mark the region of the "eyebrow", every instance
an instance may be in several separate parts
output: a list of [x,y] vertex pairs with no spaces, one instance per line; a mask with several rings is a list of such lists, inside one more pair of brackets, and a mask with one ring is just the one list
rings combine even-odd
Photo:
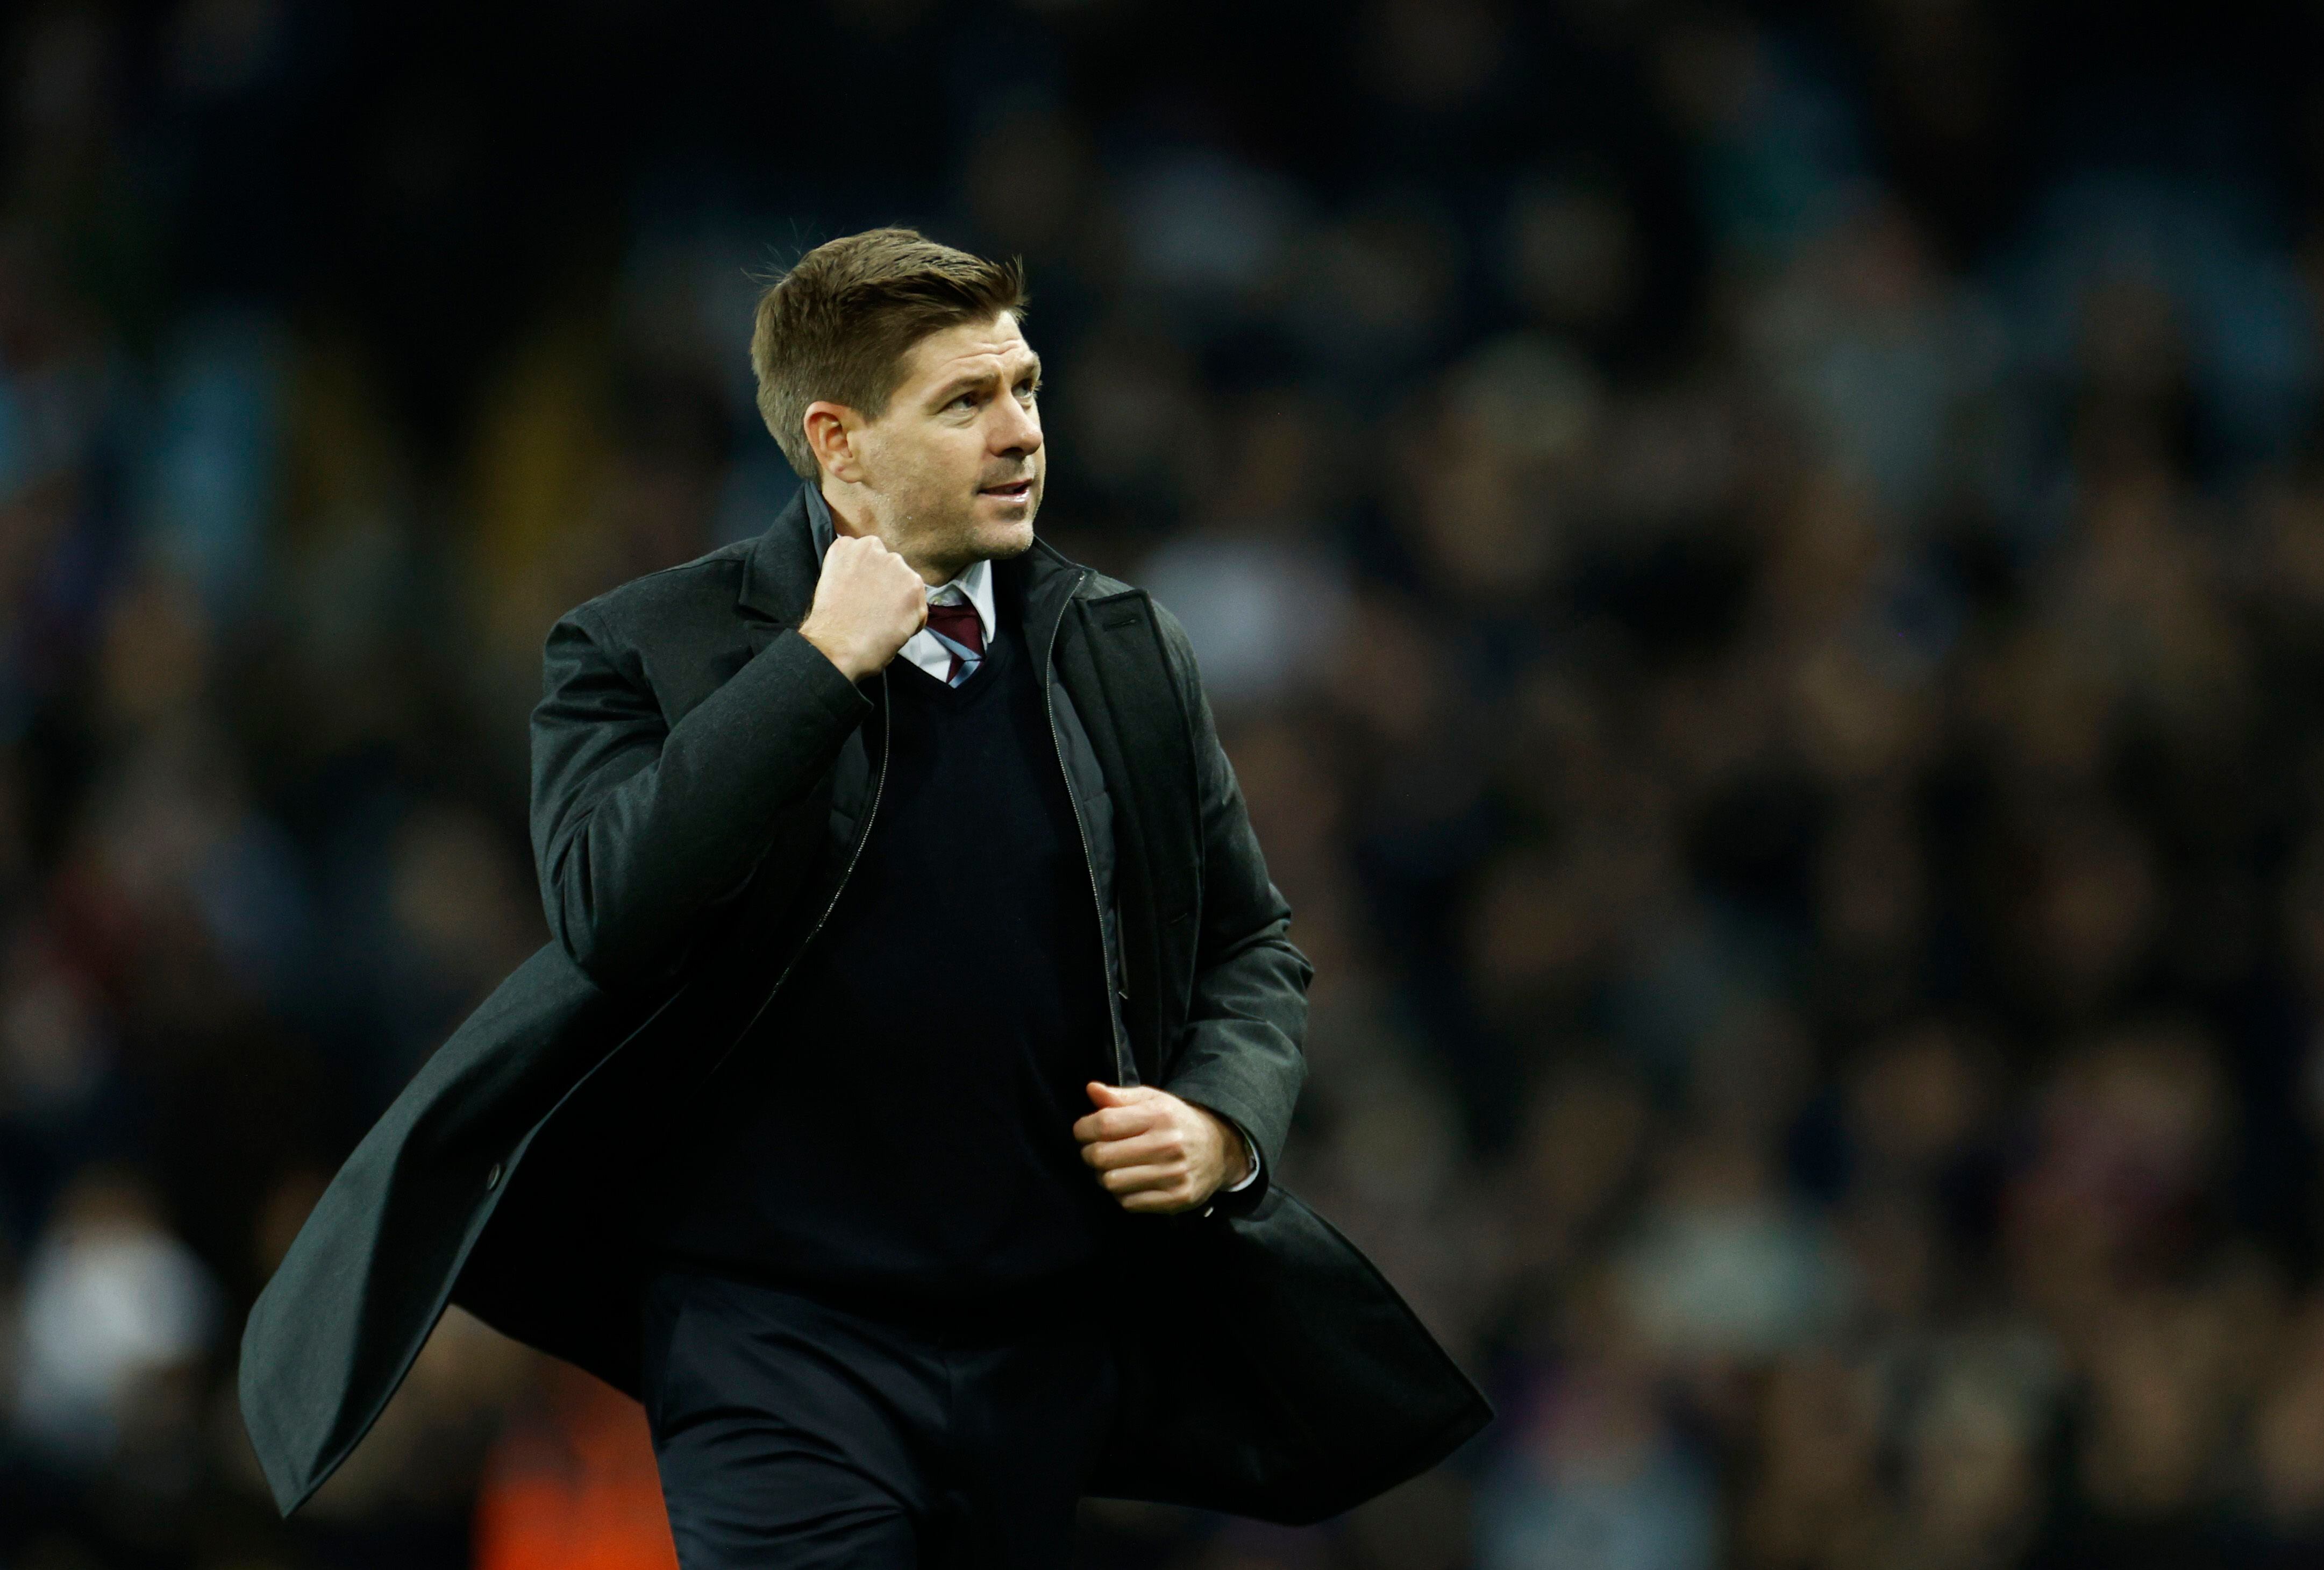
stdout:
[[[930,400],[933,406],[941,406],[950,402],[963,392],[982,384],[987,380],[983,375],[977,374],[963,374],[942,385]],[[1044,367],[1038,355],[1031,355],[1024,374],[1038,381]]]

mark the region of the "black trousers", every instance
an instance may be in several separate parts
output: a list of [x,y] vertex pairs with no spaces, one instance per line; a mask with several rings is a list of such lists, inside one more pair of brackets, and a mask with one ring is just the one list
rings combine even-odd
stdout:
[[1119,1381],[1102,1304],[1094,1292],[1074,1292],[979,1316],[896,1316],[710,1272],[669,1268],[653,1276],[642,1311],[644,1395],[664,1497],[683,1570],[1066,1570],[1080,1488],[1113,1415]]

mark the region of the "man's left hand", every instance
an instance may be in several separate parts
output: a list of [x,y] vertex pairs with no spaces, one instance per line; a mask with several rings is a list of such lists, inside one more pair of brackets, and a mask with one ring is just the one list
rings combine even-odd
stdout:
[[1198,1206],[1221,1187],[1241,1179],[1248,1165],[1240,1135],[1217,1114],[1151,1085],[1116,1086],[1092,1080],[1086,1089],[1097,1109],[1072,1125],[1084,1161],[1096,1169],[1101,1182],[1126,1210],[1166,1214]]

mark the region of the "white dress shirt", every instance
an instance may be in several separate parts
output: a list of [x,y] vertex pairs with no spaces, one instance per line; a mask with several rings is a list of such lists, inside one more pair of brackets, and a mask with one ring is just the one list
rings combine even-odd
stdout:
[[[965,601],[976,608],[984,645],[990,647],[996,624],[990,559],[980,559],[943,585],[925,587],[927,602],[930,606]],[[952,646],[930,627],[925,625],[901,646],[899,654],[941,681],[946,679],[954,651]]]
[[[985,644],[990,648],[997,623],[991,559],[981,558],[945,584],[925,587],[927,601],[931,605],[965,601],[975,607]],[[954,647],[926,625],[904,642],[899,653],[940,681],[946,679],[954,654]],[[836,531],[828,505],[816,485],[809,483],[805,489],[816,552],[819,562]],[[1239,1182],[1221,1187],[1220,1193],[1236,1192],[1249,1187],[1259,1175],[1259,1159],[1254,1141],[1240,1125],[1216,1113],[1240,1137],[1247,1159],[1247,1173]]]

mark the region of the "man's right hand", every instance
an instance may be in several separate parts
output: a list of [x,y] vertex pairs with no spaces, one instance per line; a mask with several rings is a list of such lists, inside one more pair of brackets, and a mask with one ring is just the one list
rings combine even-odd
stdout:
[[882,669],[926,623],[927,605],[924,583],[918,572],[875,535],[835,537],[826,551],[810,609],[798,632],[852,681]]

